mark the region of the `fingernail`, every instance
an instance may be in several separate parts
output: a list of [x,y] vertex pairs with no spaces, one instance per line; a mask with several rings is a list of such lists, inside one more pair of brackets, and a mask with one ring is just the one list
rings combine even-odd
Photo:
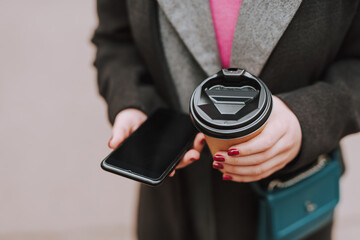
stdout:
[[205,139],[202,139],[200,143],[203,145],[207,142],[206,141]]
[[111,148],[110,144],[113,138],[114,137],[111,137],[108,142],[108,147]]
[[227,153],[229,157],[230,156],[234,156],[239,154],[239,151],[236,149],[229,149]]
[[213,168],[218,169],[223,169],[224,167],[222,163],[217,162],[213,162]]
[[190,158],[190,161],[193,162],[199,160],[195,158]]
[[222,155],[216,154],[213,158],[214,161],[223,162],[225,161],[225,159]]
[[232,180],[232,177],[228,175],[223,175],[223,180]]

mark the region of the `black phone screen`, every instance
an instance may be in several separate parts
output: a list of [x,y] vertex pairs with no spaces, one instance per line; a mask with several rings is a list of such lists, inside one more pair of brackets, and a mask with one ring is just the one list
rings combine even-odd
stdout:
[[106,163],[113,167],[122,169],[131,173],[154,179],[160,178],[169,167],[174,165],[174,162],[179,160],[192,142],[197,132],[190,119],[189,115],[181,114],[170,110],[162,109],[156,112],[152,115],[132,134],[115,150],[105,159]]

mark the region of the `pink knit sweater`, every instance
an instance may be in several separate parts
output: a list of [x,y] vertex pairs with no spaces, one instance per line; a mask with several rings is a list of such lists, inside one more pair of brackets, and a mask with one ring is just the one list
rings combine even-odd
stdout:
[[211,9],[212,16],[218,47],[220,57],[223,68],[230,68],[231,51],[233,42],[233,37],[235,29],[236,23],[240,8],[241,0],[209,0]]

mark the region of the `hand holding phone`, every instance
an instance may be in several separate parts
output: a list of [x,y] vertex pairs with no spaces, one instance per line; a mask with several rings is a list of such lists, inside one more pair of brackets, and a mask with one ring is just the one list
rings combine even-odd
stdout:
[[[205,137],[203,133],[197,133],[193,142],[193,144],[192,148],[187,151],[182,159],[177,166],[176,169],[180,169],[185,167],[189,165],[200,158],[200,154],[205,144]],[[175,174],[175,170],[173,170],[173,172],[168,176],[173,177]]]
[[[109,142],[109,147],[114,149],[125,140],[126,145],[121,147],[122,149],[127,148],[128,153],[125,155],[129,157],[129,149],[136,147],[139,152],[144,151],[148,152],[153,150],[146,149],[149,144],[156,148],[162,147],[165,152],[176,151],[170,154],[176,154],[181,148],[187,138],[192,135],[190,139],[192,144],[188,145],[193,148],[187,151],[177,166],[177,168],[185,167],[200,157],[200,153],[204,145],[204,137],[202,134],[198,134],[194,140],[195,130],[188,120],[189,120],[186,115],[173,112],[169,110],[163,110],[158,113],[156,119],[150,120],[151,129],[148,122],[146,127],[140,131],[142,136],[141,138],[135,134],[135,138],[130,136],[130,141],[125,139],[141,125],[146,120],[146,115],[137,109],[126,109],[118,114],[115,120],[113,131],[113,136]],[[146,158],[149,161],[159,161],[159,156],[155,157],[146,157],[146,155],[137,154],[135,158]],[[173,164],[174,156],[160,161],[169,161],[164,164]],[[135,164],[139,160],[138,164],[145,166],[139,159],[138,160],[133,159],[128,163]],[[159,142],[160,146],[155,145],[152,140]],[[121,153],[116,154],[120,156],[124,150],[115,150]],[[111,162],[109,158],[115,151],[104,160]],[[171,145],[178,147],[171,150]],[[157,181],[151,183],[151,181],[145,183],[153,184]],[[153,136],[145,136],[148,135],[158,135],[157,137]],[[168,133],[162,133],[164,129]],[[148,142],[148,144],[144,144],[144,140]],[[128,166],[130,169],[136,166]],[[164,122],[161,124],[156,124],[160,122]],[[142,179],[134,179],[140,181]],[[101,165],[104,169],[104,164]],[[170,145],[166,143],[172,143]],[[160,155],[156,153],[155,155]],[[116,173],[122,175],[124,174]],[[125,163],[116,163],[121,164]]]
[[134,108],[127,108],[129,109],[125,109],[118,113],[114,121],[114,124],[112,130],[112,136],[109,141],[108,144],[109,148],[113,149],[113,150],[117,148],[127,137],[135,131],[137,130],[137,129],[147,118],[146,114],[139,110]]

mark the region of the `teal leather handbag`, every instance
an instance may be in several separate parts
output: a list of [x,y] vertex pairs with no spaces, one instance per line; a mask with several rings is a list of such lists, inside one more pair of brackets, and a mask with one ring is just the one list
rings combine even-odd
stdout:
[[284,182],[274,180],[269,184],[267,189],[264,189],[256,183],[252,183],[252,187],[258,195],[259,206],[258,240],[288,240],[304,238],[322,227],[331,221],[333,217],[334,210],[339,200],[339,181],[342,171],[340,163],[341,154],[339,149],[328,155],[323,155],[319,157],[317,164],[298,175]]

